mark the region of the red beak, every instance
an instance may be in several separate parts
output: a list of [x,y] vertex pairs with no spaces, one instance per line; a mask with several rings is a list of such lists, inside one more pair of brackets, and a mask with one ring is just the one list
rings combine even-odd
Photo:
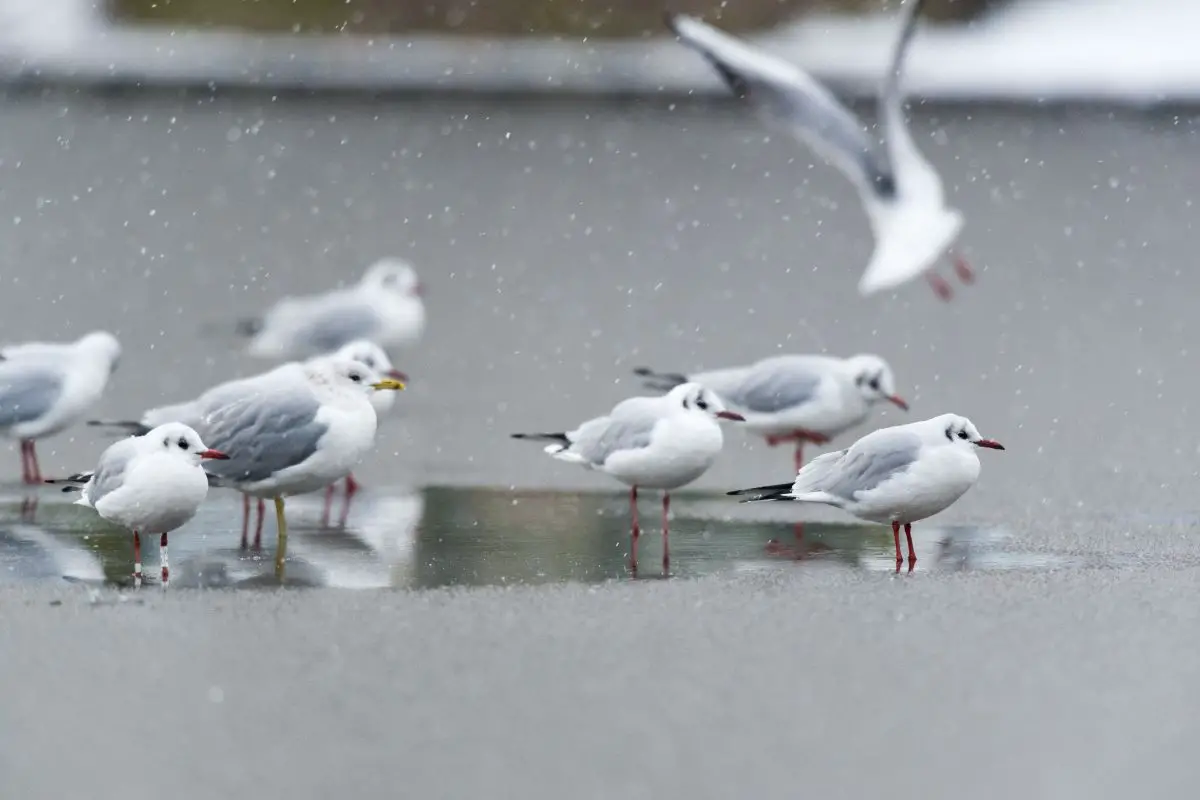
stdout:
[[975,442],[976,446],[986,448],[1000,450],[1005,450],[1005,447],[997,441],[989,439],[981,439]]
[[386,376],[406,383],[410,382],[408,376],[402,371],[393,368],[385,372]]
[[222,452],[214,449],[208,449],[203,451],[199,454],[202,459],[229,460],[229,456]]
[[717,418],[735,421],[745,421],[745,417],[738,413],[729,411],[720,411],[715,414]]
[[889,395],[886,399],[901,409],[907,411],[909,410],[909,406],[907,402],[897,395]]

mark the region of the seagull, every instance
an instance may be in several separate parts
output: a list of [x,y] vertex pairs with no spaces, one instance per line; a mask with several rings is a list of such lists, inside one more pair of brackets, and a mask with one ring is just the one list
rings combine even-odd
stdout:
[[[135,435],[143,435],[156,426],[173,421],[182,422],[199,430],[205,430],[205,416],[213,398],[223,396],[228,392],[236,392],[245,385],[266,385],[272,379],[267,376],[282,370],[286,373],[303,364],[299,362],[291,362],[251,377],[227,381],[210,388],[197,398],[148,409],[136,420],[88,420],[88,425],[120,430]],[[331,359],[335,361],[353,360],[362,363],[380,375],[404,384],[408,377],[395,368],[384,350],[375,343],[365,340],[357,340],[342,347],[331,356],[317,356],[307,360],[308,364],[319,364]],[[372,392],[368,399],[378,415],[387,412],[392,406],[395,395],[389,391]],[[247,546],[250,515],[250,495],[243,495],[242,545]],[[257,521],[254,538],[254,548],[260,548],[265,506],[260,497],[257,502]],[[326,517],[329,512],[335,482],[331,482],[326,493]],[[346,479],[348,496],[359,488],[348,473]]]
[[907,541],[909,572],[916,564],[910,525],[944,511],[977,482],[981,468],[977,448],[1005,449],[999,442],[982,437],[970,419],[954,414],[944,414],[928,420],[880,429],[864,436],[847,449],[820,455],[799,471],[794,482],[732,491],[728,495],[749,496],[743,502],[770,500],[820,503],[834,506],[870,522],[891,523],[894,536],[897,573],[902,563],[899,534],[902,523]]
[[371,265],[357,284],[322,294],[282,299],[261,317],[240,321],[237,332],[250,338],[249,353],[255,357],[294,360],[329,353],[357,339],[367,338],[385,347],[410,345],[416,342],[423,332],[425,321],[422,285],[412,265],[400,259],[387,257]]
[[723,445],[723,435],[717,420],[743,421],[742,415],[728,410],[712,391],[697,383],[685,383],[675,387],[665,396],[629,398],[616,405],[608,414],[585,422],[573,431],[558,433],[516,433],[512,438],[553,442],[543,450],[554,458],[605,473],[630,486],[630,502],[632,522],[630,567],[637,573],[637,544],[640,533],[637,509],[638,487],[662,490],[663,570],[669,569],[668,527],[669,493],[699,478],[714,462]]
[[6,347],[0,350],[0,434],[20,440],[22,464],[22,481],[26,484],[41,484],[42,478],[35,448],[35,440],[56,434],[73,424],[100,399],[119,360],[121,346],[111,333],[96,331],[70,343],[31,343]]
[[803,463],[803,447],[805,443],[823,444],[864,421],[875,404],[887,401],[906,411],[909,404],[896,393],[894,374],[886,361],[877,355],[861,354],[846,358],[818,355],[784,355],[769,357],[750,365],[690,374],[664,373],[645,367],[635,369],[634,374],[647,379],[646,386],[664,391],[691,380],[707,387],[720,397],[725,406],[740,413],[745,419],[745,429],[764,438],[771,447],[790,441],[795,441],[795,467],[798,471]]
[[287,539],[284,497],[316,491],[345,477],[373,444],[378,420],[367,394],[372,391],[403,390],[404,384],[394,379],[380,377],[363,363],[331,356],[302,363],[291,363],[254,378],[231,382],[208,392],[196,401],[199,422],[192,426],[212,445],[231,454],[231,459],[208,466],[211,483],[262,499],[273,499],[276,510],[278,541],[275,572],[282,578]]
[[901,82],[905,56],[924,0],[912,0],[904,9],[901,30],[878,100],[878,119],[885,143],[882,153],[870,139],[862,122],[815,79],[795,65],[754,48],[744,42],[694,18],[678,14],[666,14],[666,25],[687,45],[706,59],[739,98],[752,104],[765,123],[800,140],[838,167],[856,187],[867,213],[876,243],[873,255],[857,289],[864,295],[894,288],[923,273],[941,299],[950,300],[951,284],[932,271],[938,259],[948,253],[962,282],[971,283],[975,277],[967,261],[950,250],[964,223],[962,212],[946,206],[941,178],[915,146],[905,123]]
[[192,518],[207,495],[210,482],[200,461],[208,459],[225,460],[229,457],[224,453],[207,447],[195,430],[181,423],[168,423],[141,435],[113,443],[103,452],[95,471],[76,474],[61,480],[46,480],[51,484],[67,484],[62,491],[82,491],[76,504],[94,509],[104,519],[118,524],[132,531],[134,543],[134,585],[140,588],[142,581],[141,533],[160,533],[161,582],[164,587],[169,584],[168,533],[182,526]]

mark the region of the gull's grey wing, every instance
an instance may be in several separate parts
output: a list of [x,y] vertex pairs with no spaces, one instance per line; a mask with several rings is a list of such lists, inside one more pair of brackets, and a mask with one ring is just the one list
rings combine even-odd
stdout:
[[102,453],[98,466],[86,488],[87,498],[93,507],[104,497],[120,488],[123,484],[125,473],[129,464],[138,451],[135,438],[128,438],[112,444]]
[[382,325],[382,321],[376,311],[366,303],[347,303],[331,306],[318,312],[298,330],[298,337],[304,346],[317,353],[331,352],[357,339],[370,338],[377,334]]
[[825,454],[809,463],[798,473],[793,491],[797,496],[809,492],[823,492],[845,501],[854,500],[858,493],[876,488],[893,477],[905,471],[915,462],[921,448],[921,439],[912,431],[883,429],[870,434],[846,450]]
[[577,454],[592,465],[603,466],[609,457],[618,452],[642,449],[650,445],[654,427],[659,418],[638,408],[625,405],[625,412],[611,416],[591,420],[569,435],[571,440],[570,451]]
[[909,0],[901,10],[901,28],[877,102],[879,119],[887,154],[894,172],[898,174],[901,185],[898,191],[941,197],[941,181],[917,148],[908,130],[904,114],[903,70],[908,49],[916,29],[924,0]]
[[223,480],[241,483],[252,483],[264,480],[285,469],[303,462],[316,452],[318,443],[329,427],[316,419],[320,405],[310,392],[286,392],[287,384],[280,385],[273,382],[249,380],[222,387],[204,397],[201,411],[202,425],[197,430],[206,445],[230,455],[228,460],[205,462],[206,472]]
[[743,375],[741,381],[718,393],[728,403],[754,413],[774,413],[802,405],[812,400],[818,389],[823,378],[823,374],[798,360],[769,360],[754,366]]
[[47,413],[60,396],[63,382],[62,373],[41,362],[17,361],[0,362],[0,429],[37,419]]
[[684,15],[668,15],[668,24],[684,43],[701,54],[716,70],[737,96],[753,104],[766,119],[805,143],[842,170],[859,189],[886,198],[894,197],[896,190],[892,167],[874,145],[863,124],[820,83],[793,64],[751,47],[744,42],[698,20]]

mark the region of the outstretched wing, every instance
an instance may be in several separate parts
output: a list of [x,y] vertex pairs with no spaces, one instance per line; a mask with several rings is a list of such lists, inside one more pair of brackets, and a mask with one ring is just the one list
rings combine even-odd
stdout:
[[667,24],[683,42],[708,60],[737,96],[750,102],[768,119],[808,145],[839,168],[860,190],[885,198],[894,197],[896,188],[892,167],[875,148],[861,121],[822,85],[795,65],[751,47],[744,42],[698,20],[684,15],[667,15]]

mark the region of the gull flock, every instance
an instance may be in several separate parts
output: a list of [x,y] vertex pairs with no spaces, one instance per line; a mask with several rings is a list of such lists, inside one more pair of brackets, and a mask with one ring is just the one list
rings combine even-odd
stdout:
[[[251,526],[251,505],[256,503],[255,543],[260,542],[266,501],[274,504],[277,530],[276,571],[282,575],[287,543],[286,497],[324,490],[327,512],[337,483],[344,481],[347,497],[358,490],[352,471],[374,444],[379,417],[390,410],[406,379],[393,365],[388,349],[415,346],[426,327],[422,284],[410,263],[388,257],[370,266],[356,284],[313,296],[283,298],[260,317],[236,323],[251,355],[282,363],[260,374],[222,382],[197,396],[143,411],[125,420],[91,420],[87,423],[126,435],[103,450],[93,470],[46,481],[39,468],[35,444],[83,420],[102,394],[121,357],[117,338],[101,330],[69,343],[32,342],[0,348],[0,433],[19,442],[23,483],[52,483],[79,494],[78,504],[132,533],[134,548],[133,583],[142,585],[142,537],[159,535],[161,585],[169,584],[168,534],[190,521],[213,488],[243,495],[243,547]],[[866,421],[880,402],[908,410],[890,366],[879,355],[797,355],[767,357],[757,363],[698,373],[634,370],[656,396],[633,397],[567,431],[513,434],[514,438],[543,442],[548,456],[610,476],[629,487],[631,522],[630,567],[637,569],[638,489],[662,491],[663,568],[669,568],[668,523],[671,493],[704,475],[722,451],[724,423],[739,426],[772,446],[793,443],[795,472],[787,483],[728,492],[748,501],[786,501],[829,505],[893,529],[897,572],[903,562],[899,532],[905,531],[909,571],[915,567],[910,526],[948,508],[979,479],[981,449],[1003,450],[965,417],[951,414],[873,431],[846,448],[804,462],[804,445],[825,445]],[[903,113],[902,67],[919,18],[922,0],[912,0],[901,11],[900,33],[878,99],[883,148],[875,147],[864,125],[822,85],[798,68],[686,15],[668,14],[665,22],[683,44],[698,53],[765,124],[785,131],[835,164],[855,186],[870,221],[876,247],[857,284],[863,295],[890,289],[922,276],[944,300],[954,289],[935,269],[946,258],[963,285],[975,281],[971,267],[953,248],[963,226],[963,214],[945,204],[941,179],[912,142]]]

